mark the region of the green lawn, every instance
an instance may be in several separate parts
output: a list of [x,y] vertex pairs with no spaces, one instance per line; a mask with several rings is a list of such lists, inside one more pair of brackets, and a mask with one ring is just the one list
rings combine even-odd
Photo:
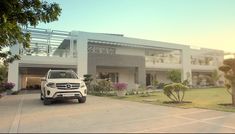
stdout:
[[201,108],[217,110],[224,111],[235,112],[235,107],[230,106],[218,105],[221,104],[230,104],[231,102],[231,97],[224,88],[209,88],[205,89],[190,89],[186,92],[184,101],[190,101],[193,103],[175,104],[169,104],[163,103],[170,100],[162,93],[164,92],[158,92],[150,93],[150,95],[149,96],[137,95],[129,95],[121,98],[116,96],[111,98],[124,100],[140,102],[145,103],[147,103],[159,105],[174,106],[184,108]]

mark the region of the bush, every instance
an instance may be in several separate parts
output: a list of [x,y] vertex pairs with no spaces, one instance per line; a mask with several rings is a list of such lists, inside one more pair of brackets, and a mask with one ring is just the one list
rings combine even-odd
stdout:
[[135,95],[137,93],[137,89],[130,89],[132,90],[127,90],[127,95]]
[[110,91],[113,91],[113,87],[111,82],[106,80],[101,80],[91,85],[91,89],[90,89],[89,93],[96,95],[110,95]]
[[180,103],[182,102],[184,98],[185,92],[188,88],[188,87],[180,83],[174,83],[166,85],[163,89],[165,91],[163,92],[168,98],[174,102]]
[[154,80],[153,83],[153,87],[156,88],[157,88],[158,84],[159,84],[158,80]]
[[4,91],[1,87],[0,89],[0,93],[4,92]]
[[188,86],[189,85],[189,81],[188,80],[184,80],[182,83],[183,85]]
[[91,83],[93,80],[93,79],[91,74],[85,74],[84,76],[83,74],[84,80],[84,81],[88,89],[88,91],[91,87]]
[[122,91],[127,89],[127,85],[129,84],[123,83],[116,83],[114,84],[113,85],[114,89],[118,91]]
[[15,84],[11,82],[5,82],[7,83],[2,83],[2,86],[1,86],[3,90],[10,90],[14,88]]
[[163,89],[165,85],[168,85],[164,83],[159,83],[157,87],[157,89]]

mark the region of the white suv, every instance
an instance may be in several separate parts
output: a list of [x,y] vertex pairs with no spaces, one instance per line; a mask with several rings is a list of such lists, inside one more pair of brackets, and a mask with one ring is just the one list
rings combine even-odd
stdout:
[[77,75],[74,71],[70,70],[49,70],[46,75],[46,77],[41,79],[41,100],[43,100],[45,106],[51,104],[52,101],[58,99],[78,99],[78,102],[83,103],[85,103],[86,99],[87,92],[87,88],[83,80],[77,76]]

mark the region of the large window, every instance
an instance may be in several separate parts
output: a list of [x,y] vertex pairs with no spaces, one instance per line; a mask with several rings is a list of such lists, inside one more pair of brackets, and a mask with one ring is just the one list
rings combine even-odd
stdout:
[[48,78],[49,79],[77,79],[77,77],[75,73],[71,71],[50,71]]
[[158,49],[160,50],[154,50],[150,49],[152,50],[146,50],[145,53],[146,63],[149,64],[165,63],[166,64],[180,64],[181,62],[181,51],[179,50],[164,50]]
[[218,61],[218,59],[216,57],[199,55],[200,56],[191,56],[191,64],[194,65],[217,65]]

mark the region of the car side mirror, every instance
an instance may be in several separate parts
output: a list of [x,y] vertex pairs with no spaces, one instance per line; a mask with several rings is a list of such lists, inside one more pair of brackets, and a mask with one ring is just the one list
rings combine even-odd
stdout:
[[80,80],[84,81],[86,79],[84,77],[80,77]]
[[42,80],[40,81],[46,81],[46,78],[44,77],[40,79]]

